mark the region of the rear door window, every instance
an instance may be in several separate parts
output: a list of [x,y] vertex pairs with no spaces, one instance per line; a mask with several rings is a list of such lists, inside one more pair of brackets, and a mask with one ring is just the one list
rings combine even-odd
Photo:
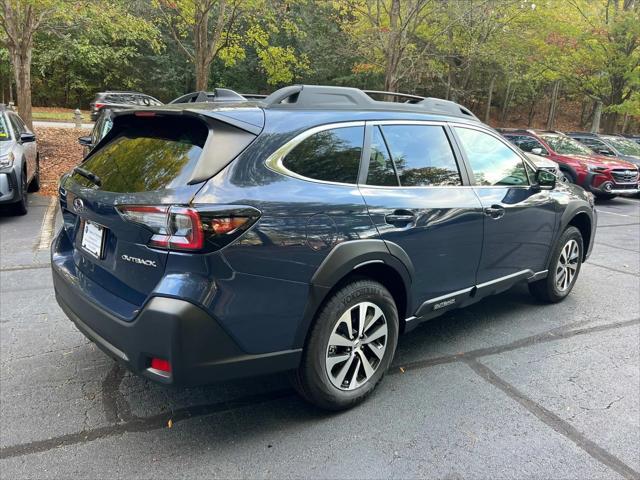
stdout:
[[461,178],[451,146],[443,127],[435,125],[383,125],[381,129],[397,172],[401,186],[457,186],[462,184]]
[[364,126],[356,127],[343,127],[326,130],[313,134],[298,144],[283,160],[283,166],[292,172],[307,178],[323,181],[341,183],[356,184],[364,138]]
[[[208,135],[208,128],[197,119],[183,118],[178,120],[163,118],[141,118],[133,117],[126,120],[112,139],[93,154],[82,164],[82,168],[98,176],[101,181],[101,190],[113,192],[140,192],[167,189],[186,185],[198,161]],[[78,183],[91,188],[95,187],[94,183],[75,172],[72,178]]]

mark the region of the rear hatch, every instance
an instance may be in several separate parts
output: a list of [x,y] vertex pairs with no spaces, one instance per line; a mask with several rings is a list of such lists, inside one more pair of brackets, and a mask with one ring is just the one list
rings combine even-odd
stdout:
[[[255,135],[209,117],[186,111],[153,112],[139,111],[116,114],[113,128],[84,161],[62,180],[60,191],[65,233],[71,246],[66,262],[72,262],[77,283],[87,294],[125,319],[132,319],[163,276],[173,236],[164,235],[169,211],[178,213],[172,217],[176,223],[188,218],[188,205],[205,180],[215,174],[254,139]],[[220,148],[219,143],[225,139],[220,133],[230,130],[235,134],[233,148]],[[219,150],[224,150],[225,158],[214,155]]]

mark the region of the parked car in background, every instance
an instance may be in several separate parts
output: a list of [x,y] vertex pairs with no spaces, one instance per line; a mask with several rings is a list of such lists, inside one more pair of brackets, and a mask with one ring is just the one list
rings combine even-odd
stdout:
[[266,98],[266,95],[252,94],[240,94],[232,90],[223,88],[216,88],[211,91],[198,91],[189,93],[179,97],[168,103],[173,104],[190,103],[213,102],[242,102],[250,100],[260,100]]
[[636,134],[623,134],[623,136],[629,140],[633,141],[635,143],[640,144],[640,135]]
[[280,89],[259,103],[196,103],[188,109],[168,106],[115,113],[111,130],[86,160],[61,180],[60,197],[63,225],[52,245],[53,283],[59,305],[82,332],[107,353],[142,376],[163,384],[186,385],[291,370],[295,387],[308,400],[326,409],[345,409],[358,403],[374,390],[393,360],[399,334],[443,313],[503,291],[520,282],[528,283],[531,293],[544,302],[559,302],[569,295],[592,248],[597,225],[592,195],[573,185],[558,182],[545,168],[536,168],[525,155],[461,105],[432,97],[409,103],[376,101],[359,89],[300,85]]
[[158,106],[164,104],[157,99],[151,96],[137,92],[108,91],[97,93],[95,99],[90,103],[91,117],[93,121],[97,120],[100,110],[106,107],[118,109],[134,107],[141,107]]
[[582,132],[571,132],[566,134],[577,140],[589,148],[597,154],[607,156],[620,158],[635,164],[636,166],[640,166],[640,145],[620,135],[612,135]]
[[638,194],[638,167],[624,160],[596,154],[590,149],[579,142],[560,132],[528,129],[499,129],[503,136],[526,152],[544,156],[558,163],[560,169],[566,178],[572,183],[579,185],[599,198],[609,199],[621,194]]
[[83,158],[87,156],[95,146],[110,130],[113,124],[113,114],[123,109],[109,107],[101,109],[89,136],[82,136],[78,138],[78,142],[83,146]]
[[12,212],[18,215],[23,215],[27,213],[28,205],[28,192],[38,191],[40,187],[40,174],[38,148],[35,135],[15,112],[0,104],[0,204],[7,205]]

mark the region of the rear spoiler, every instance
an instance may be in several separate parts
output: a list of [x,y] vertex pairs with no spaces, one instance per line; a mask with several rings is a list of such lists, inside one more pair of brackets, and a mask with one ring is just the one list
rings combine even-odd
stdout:
[[[207,127],[209,132],[199,160],[186,184],[191,185],[203,182],[213,177],[223,169],[249,146],[262,131],[262,127],[234,117],[213,111],[207,111],[205,115],[201,110],[190,109],[141,109],[113,112],[113,127],[95,147],[87,157],[88,158],[118,135],[123,129],[125,125],[124,120],[134,117],[142,119],[146,117],[153,118],[162,118],[187,116],[202,121]],[[258,111],[263,115],[262,110]]]

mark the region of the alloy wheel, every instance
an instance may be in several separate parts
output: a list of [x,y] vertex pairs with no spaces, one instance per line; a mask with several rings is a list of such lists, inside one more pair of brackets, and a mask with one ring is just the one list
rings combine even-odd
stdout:
[[387,346],[388,330],[386,317],[378,306],[370,302],[360,302],[343,313],[336,323],[330,336],[326,352],[326,369],[329,379],[334,386],[341,390],[353,390],[363,385],[370,380],[382,362]]
[[570,288],[576,276],[579,263],[579,246],[575,239],[571,239],[563,246],[556,268],[556,286],[559,291],[563,292]]

